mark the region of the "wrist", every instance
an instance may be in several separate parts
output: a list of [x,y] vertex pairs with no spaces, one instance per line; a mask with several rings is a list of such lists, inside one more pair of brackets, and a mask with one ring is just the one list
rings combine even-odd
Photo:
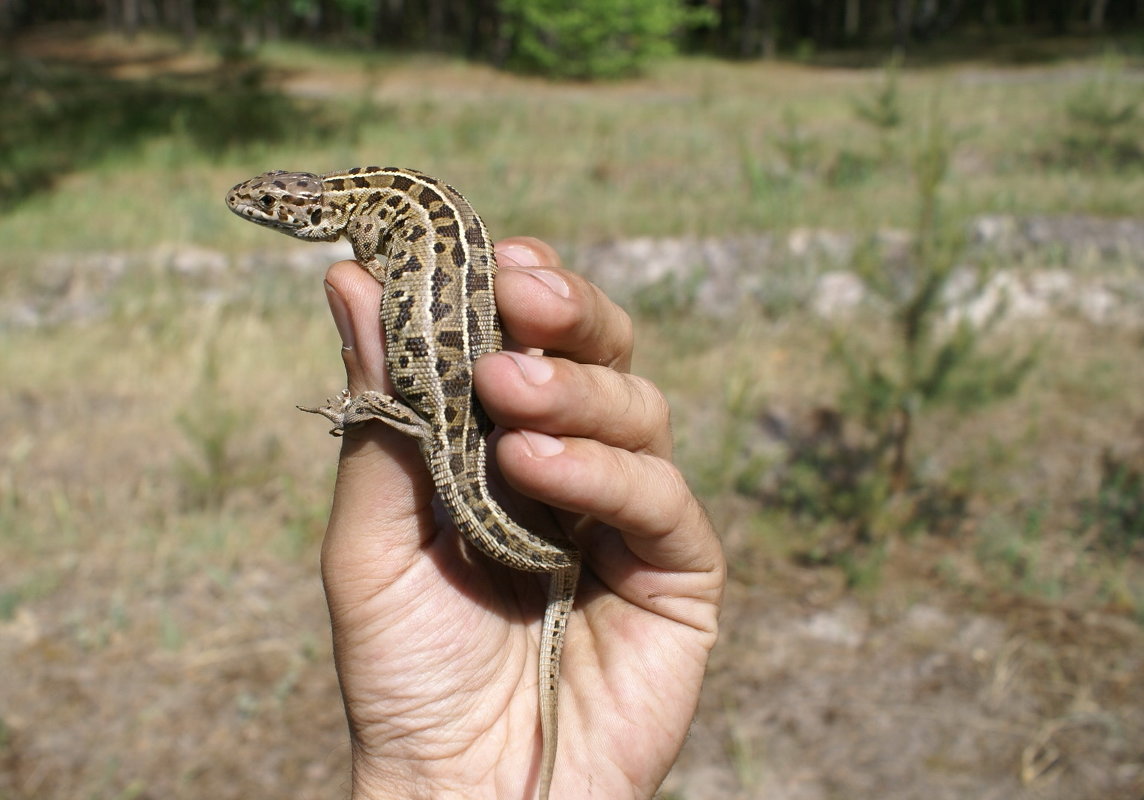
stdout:
[[350,796],[351,800],[445,800],[474,797],[473,793],[459,786],[456,781],[447,781],[425,774],[425,763],[398,759],[387,759],[364,755],[355,752],[353,757]]

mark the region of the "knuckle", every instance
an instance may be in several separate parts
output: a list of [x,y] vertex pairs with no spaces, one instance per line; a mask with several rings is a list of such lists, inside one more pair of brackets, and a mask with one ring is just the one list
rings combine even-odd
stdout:
[[649,379],[636,375],[627,375],[630,407],[628,411],[639,419],[639,426],[641,433],[638,449],[645,450],[662,450],[661,445],[665,438],[670,441],[670,425],[671,409],[666,397],[656,384]]
[[666,397],[656,384],[649,379],[641,376],[633,376],[637,388],[642,396],[647,415],[657,429],[669,425],[671,412],[669,404]]

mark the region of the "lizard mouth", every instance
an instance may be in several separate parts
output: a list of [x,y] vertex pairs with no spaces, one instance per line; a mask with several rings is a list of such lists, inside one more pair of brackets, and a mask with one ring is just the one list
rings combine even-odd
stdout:
[[296,230],[304,226],[303,222],[288,215],[281,209],[275,209],[267,210],[255,204],[235,198],[228,198],[228,205],[233,213],[239,216],[256,222],[264,226],[290,231]]

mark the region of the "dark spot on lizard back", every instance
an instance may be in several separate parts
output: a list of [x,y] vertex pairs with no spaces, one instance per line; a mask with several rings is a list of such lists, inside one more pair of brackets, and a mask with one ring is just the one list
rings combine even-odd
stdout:
[[438,331],[437,338],[438,343],[446,347],[458,348],[462,346],[464,342],[464,334],[459,330],[453,329]]
[[417,259],[416,255],[410,255],[404,264],[397,266],[390,271],[390,278],[395,280],[407,273],[413,273],[421,270],[422,266],[421,262]]
[[396,175],[392,178],[391,185],[395,190],[405,192],[409,190],[413,185],[413,181],[409,178],[403,175]]
[[443,392],[446,397],[454,398],[468,396],[471,392],[471,380],[470,376],[466,371],[454,378],[442,382],[441,386]]
[[490,284],[488,272],[474,271],[469,272],[467,279],[467,287],[470,292],[487,290]]
[[453,281],[453,278],[447,270],[441,267],[437,267],[433,272],[431,279],[431,287],[434,297],[439,296],[444,287]]
[[455,475],[461,475],[464,471],[465,464],[463,455],[459,453],[454,453],[450,455],[449,464],[451,472]]
[[476,247],[483,247],[487,244],[485,238],[480,226],[474,222],[468,226],[466,232],[466,238],[468,242]]
[[407,326],[412,316],[412,310],[414,303],[414,298],[406,298],[398,305],[398,313],[394,321],[396,329],[400,331]]
[[434,322],[439,322],[447,317],[452,312],[453,306],[450,304],[442,301],[434,300],[430,306],[431,315]]

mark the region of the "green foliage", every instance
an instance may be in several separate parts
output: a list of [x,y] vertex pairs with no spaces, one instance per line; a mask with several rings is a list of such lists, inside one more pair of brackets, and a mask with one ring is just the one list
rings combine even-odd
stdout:
[[782,119],[782,126],[776,134],[771,137],[770,142],[780,154],[790,172],[796,174],[812,172],[817,168],[821,155],[821,143],[807,132],[796,112],[792,108],[788,107],[783,110]]
[[848,149],[842,149],[836,154],[827,171],[826,178],[829,185],[835,188],[845,188],[859,185],[874,176],[879,161],[863,153]]
[[[900,149],[897,135],[907,119],[899,84],[901,57],[896,54],[885,65],[881,82],[872,88],[866,97],[859,97],[852,102],[852,109],[859,120],[872,127],[878,136],[879,144],[878,160],[887,164],[892,163]],[[873,165],[869,164],[867,169],[871,169]]]
[[1065,163],[1084,167],[1099,166],[1119,167],[1144,162],[1144,149],[1140,146],[1144,130],[1138,111],[1142,100],[1140,90],[1126,77],[1122,60],[1114,54],[1107,54],[1096,76],[1066,99],[1065,114],[1068,123],[1063,141]]
[[962,244],[939,219],[939,191],[946,178],[952,150],[950,134],[935,107],[913,158],[918,213],[909,257],[899,265],[886,264],[875,242],[855,255],[855,268],[881,305],[887,308],[891,329],[890,349],[872,347],[848,327],[833,330],[831,354],[844,379],[834,409],[819,410],[813,432],[795,447],[779,498],[786,506],[819,519],[832,519],[851,534],[839,542],[844,549],[848,538],[877,544],[892,534],[918,528],[947,528],[966,505],[965,488],[921,479],[916,472],[910,444],[919,416],[942,406],[953,406],[968,413],[1015,393],[1036,362],[1036,352],[999,356],[990,351],[990,340],[1002,313],[1000,308],[983,321],[972,321],[953,305],[984,291],[984,274],[969,276],[970,291],[952,292],[952,282]]
[[652,60],[673,54],[675,48],[674,35],[681,27],[700,25],[709,20],[706,10],[688,8],[679,0],[588,0],[572,4],[559,0],[501,0],[502,12],[508,22],[508,36],[513,42],[512,65],[523,70],[561,78],[586,79],[613,78],[640,73]]
[[718,423],[707,443],[713,446],[713,456],[699,476],[699,483],[712,495],[726,492],[730,489],[742,492],[747,486],[756,486],[771,465],[767,454],[745,446],[751,439],[750,432],[755,424],[753,410],[757,405],[755,394],[757,387],[747,374],[729,375],[722,388],[722,412],[718,418]]
[[1130,459],[1117,456],[1106,451],[1101,458],[1100,481],[1096,497],[1088,503],[1085,512],[1091,526],[1095,527],[1100,542],[1112,552],[1126,554],[1144,544],[1144,458],[1137,458],[1135,463]]
[[853,109],[858,118],[874,127],[878,131],[886,133],[899,129],[904,122],[905,116],[900,93],[898,80],[901,61],[900,56],[894,56],[887,63],[884,69],[882,82],[872,90],[868,97],[856,99],[853,103]]

